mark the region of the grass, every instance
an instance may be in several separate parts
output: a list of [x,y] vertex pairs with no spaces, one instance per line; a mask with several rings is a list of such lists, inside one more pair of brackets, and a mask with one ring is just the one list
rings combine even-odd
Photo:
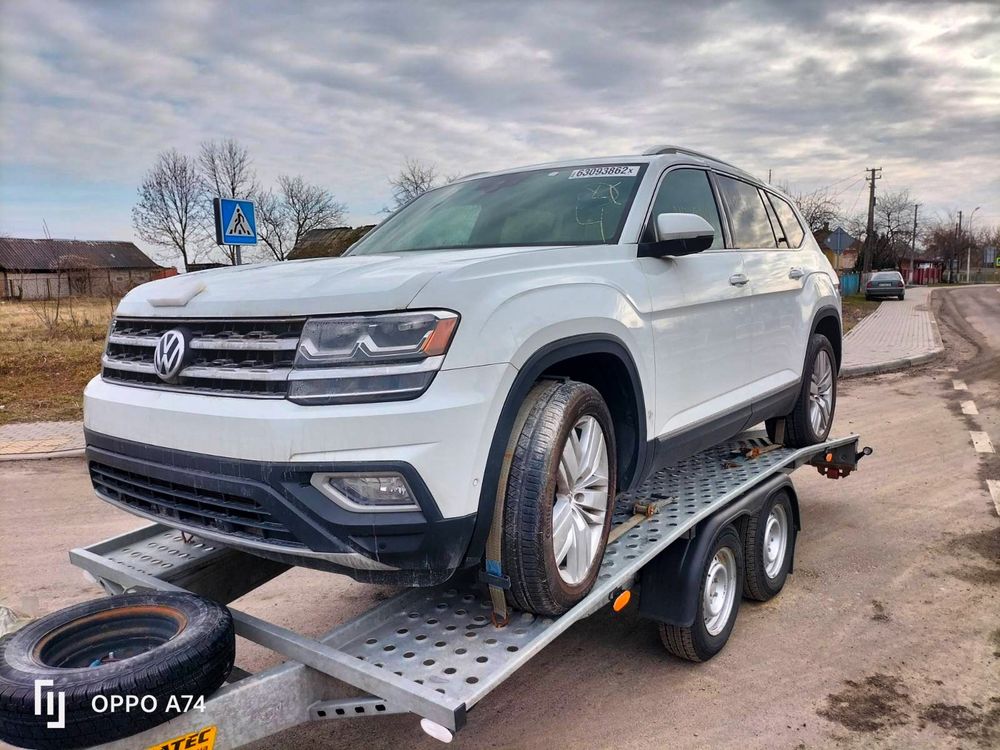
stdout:
[[881,302],[872,300],[870,301],[865,299],[864,294],[859,293],[842,297],[842,307],[843,331],[844,335],[865,317],[876,310]]
[[0,425],[19,422],[66,420],[82,419],[82,392],[85,385],[100,369],[100,360],[113,305],[108,299],[74,299],[61,301],[58,321],[55,320],[55,302],[0,302]]

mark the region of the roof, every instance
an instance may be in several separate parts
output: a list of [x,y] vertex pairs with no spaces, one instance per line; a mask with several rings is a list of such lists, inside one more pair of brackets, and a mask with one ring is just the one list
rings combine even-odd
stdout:
[[0,237],[0,269],[18,271],[54,271],[60,269],[106,268],[117,269],[153,269],[161,267],[131,242],[117,241],[94,241],[51,239],[32,239]]
[[368,233],[376,225],[367,225],[354,228],[350,227],[338,227],[322,229],[314,229],[307,232],[299,241],[288,256],[288,260],[296,260],[323,257],[337,257],[341,255],[352,245]]

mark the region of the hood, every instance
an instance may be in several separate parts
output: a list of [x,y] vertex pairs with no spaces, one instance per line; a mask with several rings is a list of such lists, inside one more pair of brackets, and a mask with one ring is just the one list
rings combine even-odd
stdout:
[[437,274],[469,266],[495,257],[542,248],[491,248],[470,250],[415,252],[397,255],[350,256],[231,267],[179,275],[141,285],[123,297],[117,315],[141,317],[275,317],[399,310],[406,308],[422,288]]

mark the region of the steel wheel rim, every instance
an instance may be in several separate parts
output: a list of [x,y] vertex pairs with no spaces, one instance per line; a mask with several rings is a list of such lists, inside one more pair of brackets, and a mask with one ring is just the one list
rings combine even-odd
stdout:
[[556,478],[556,492],[552,515],[552,546],[559,575],[566,584],[577,585],[586,579],[599,553],[609,504],[609,458],[606,439],[602,427],[593,416],[583,416],[571,429],[561,453]]
[[822,437],[828,427],[832,416],[834,375],[832,362],[827,351],[822,350],[817,353],[814,363],[810,382],[809,403],[809,417],[814,434]]
[[717,551],[709,566],[705,582],[703,600],[705,628],[714,637],[723,631],[730,617],[735,599],[737,578],[736,559],[732,550],[726,546]]
[[763,562],[765,573],[770,580],[776,578],[780,573],[786,553],[788,538],[788,524],[787,515],[783,506],[775,505],[770,512],[765,525],[763,551]]

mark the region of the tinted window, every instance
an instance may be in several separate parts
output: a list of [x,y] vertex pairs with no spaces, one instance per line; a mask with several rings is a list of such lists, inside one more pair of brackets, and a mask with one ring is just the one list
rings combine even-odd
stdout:
[[692,169],[678,169],[668,173],[661,184],[654,201],[650,222],[644,235],[644,241],[650,242],[654,240],[653,225],[656,216],[661,213],[691,213],[702,217],[712,226],[716,233],[711,248],[723,247],[723,237],[719,213],[708,177],[704,171]]
[[897,281],[902,279],[900,272],[881,272],[873,274],[872,279],[874,281]]
[[734,244],[737,248],[776,248],[776,242],[765,207],[757,188],[747,183],[720,175],[718,179],[718,184],[728,209]]
[[506,246],[585,245],[617,242],[634,195],[646,168],[644,164],[608,164],[553,168],[490,176],[452,184],[426,192],[400,210],[352,247],[350,255],[393,253],[411,251]]
[[789,246],[794,248],[800,246],[804,238],[804,231],[798,219],[790,205],[785,201],[777,196],[773,195],[769,195],[770,201],[779,219]]

